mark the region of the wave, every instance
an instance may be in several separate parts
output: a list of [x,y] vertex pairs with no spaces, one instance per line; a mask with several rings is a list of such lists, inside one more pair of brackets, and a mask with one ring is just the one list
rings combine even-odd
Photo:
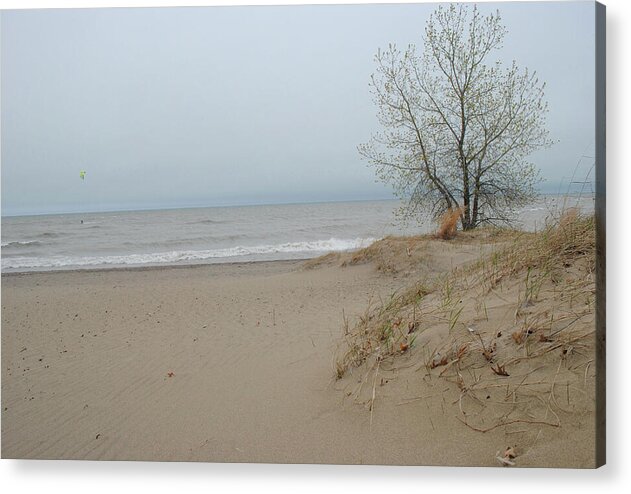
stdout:
[[12,241],[8,242],[2,242],[1,245],[2,248],[9,247],[18,247],[29,246],[38,245],[42,244],[38,241]]
[[55,232],[45,232],[38,234],[37,237],[44,238],[56,238],[60,236],[60,234]]
[[190,225],[199,224],[222,224],[228,222],[224,220],[222,220],[202,219],[204,220],[197,220],[188,222],[186,223]]
[[300,254],[316,255],[332,251],[348,251],[364,247],[374,242],[376,238],[366,238],[344,239],[331,238],[327,240],[282,243],[253,246],[240,246],[222,249],[191,251],[174,251],[140,254],[75,257],[69,256],[35,257],[15,257],[2,259],[2,269],[48,269],[71,267],[93,267],[113,265],[173,264],[183,262],[187,263],[208,261],[214,259],[225,259],[245,257],[270,256],[283,259],[283,255]]
[[188,237],[179,239],[179,238],[149,241],[126,241],[122,242],[122,245],[128,247],[143,248],[160,247],[164,248],[166,246],[171,247],[175,247],[179,245],[189,245],[192,243],[201,243],[208,244],[209,242],[224,241],[232,241],[247,238],[248,234],[226,234],[224,235]]

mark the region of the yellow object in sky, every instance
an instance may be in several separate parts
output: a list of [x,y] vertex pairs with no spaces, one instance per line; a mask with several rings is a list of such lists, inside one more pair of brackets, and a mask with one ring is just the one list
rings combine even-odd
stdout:
[[83,171],[80,171],[79,175],[82,180],[86,179],[85,178],[86,172],[82,170]]

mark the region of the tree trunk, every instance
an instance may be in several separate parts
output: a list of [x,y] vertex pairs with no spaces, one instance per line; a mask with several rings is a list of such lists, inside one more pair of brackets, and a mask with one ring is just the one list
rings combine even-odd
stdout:
[[463,167],[463,210],[462,226],[464,231],[474,228],[474,225],[471,220],[471,196],[470,192],[469,179],[466,167]]
[[472,222],[474,229],[478,225],[479,207],[480,183],[480,179],[477,173],[476,173],[474,189],[473,205],[471,222]]

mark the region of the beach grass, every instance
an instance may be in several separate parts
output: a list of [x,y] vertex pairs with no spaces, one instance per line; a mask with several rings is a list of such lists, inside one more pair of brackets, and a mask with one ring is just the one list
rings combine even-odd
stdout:
[[[551,219],[542,230],[534,233],[503,229],[489,229],[455,234],[449,244],[459,248],[490,243],[491,250],[481,250],[478,259],[413,281],[387,299],[372,304],[352,322],[345,318],[343,336],[336,354],[335,375],[338,380],[353,374],[372,374],[385,365],[396,367],[404,362],[423,374],[425,380],[440,379],[455,387],[458,397],[454,403],[458,420],[475,431],[487,432],[501,426],[516,424],[535,427],[560,427],[562,416],[577,408],[577,394],[589,397],[593,386],[593,349],[595,325],[595,217],[570,209]],[[390,249],[390,261],[402,258],[401,251],[406,242],[427,244],[438,241],[426,236],[409,239],[386,239],[352,255],[351,259],[380,260],[384,250]],[[566,404],[560,404],[561,386]],[[341,265],[353,263],[343,259]],[[389,272],[401,271],[395,266]]]

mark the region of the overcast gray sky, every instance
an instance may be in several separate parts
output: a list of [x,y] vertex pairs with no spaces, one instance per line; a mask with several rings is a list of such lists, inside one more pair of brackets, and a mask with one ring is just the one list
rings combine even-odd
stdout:
[[[1,20],[2,215],[69,211],[390,198],[391,187],[375,182],[374,173],[359,156],[356,148],[379,128],[368,85],[376,49],[389,43],[421,45],[421,33],[434,4],[380,5],[237,7],[2,11]],[[481,3],[482,12],[499,8],[508,32],[500,58],[536,70],[547,85],[550,136],[560,143],[532,156],[546,181],[542,190],[557,192],[561,179],[569,180],[582,154],[594,155],[594,2]],[[593,161],[584,158],[577,173],[581,181]],[[87,171],[85,182],[78,178],[81,169]]]

